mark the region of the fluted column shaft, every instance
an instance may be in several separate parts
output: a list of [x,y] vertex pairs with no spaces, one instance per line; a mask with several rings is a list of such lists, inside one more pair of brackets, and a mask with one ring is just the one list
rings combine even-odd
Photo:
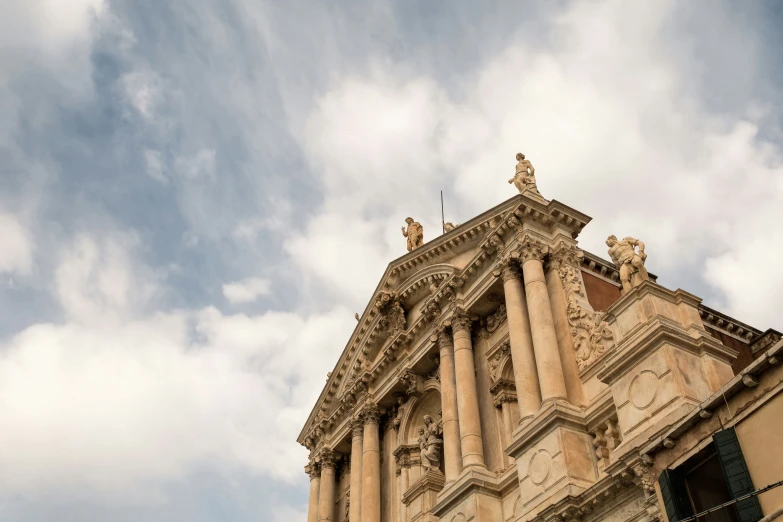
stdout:
[[442,329],[438,334],[440,361],[439,366],[441,391],[441,400],[444,446],[445,481],[453,481],[462,472],[462,455],[460,445],[460,428],[458,418],[458,410],[453,341],[450,333]]
[[327,454],[322,454],[321,461],[321,475],[319,496],[318,509],[318,522],[335,522],[335,461],[334,454],[330,452]]
[[362,494],[361,495],[363,474],[362,475],[363,453],[363,433],[364,427],[361,419],[357,419],[353,420],[352,433],[351,462],[350,485],[350,492],[352,501],[349,508],[349,519],[353,522],[361,522]]
[[550,301],[543,268],[543,258],[548,248],[536,242],[529,240],[523,243],[522,255],[523,263],[522,268],[535,356],[535,360],[540,386],[542,402],[561,399],[567,399],[567,394]]
[[502,276],[503,280],[511,356],[521,422],[533,416],[541,406],[541,395],[530,320],[526,298],[522,283],[522,277],[516,265],[506,264],[502,269]]
[[308,467],[307,471],[310,477],[310,491],[308,509],[307,522],[318,522],[318,511],[320,482],[320,471],[313,463]]
[[363,416],[364,420],[363,448],[362,469],[363,482],[361,488],[361,496],[362,501],[361,512],[361,522],[381,522],[381,486],[379,442],[379,416],[377,407],[366,410]]
[[465,315],[459,315],[454,318],[452,326],[454,341],[454,352],[458,413],[463,467],[476,466],[485,467],[482,436],[480,423],[478,399],[476,385],[475,367],[472,344],[470,333],[470,321]]

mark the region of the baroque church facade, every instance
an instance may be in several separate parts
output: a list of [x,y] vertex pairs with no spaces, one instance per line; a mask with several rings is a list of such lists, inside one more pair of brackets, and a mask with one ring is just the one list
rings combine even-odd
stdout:
[[[772,329],[763,332],[704,306],[696,295],[663,287],[646,271],[644,244],[633,238],[607,238],[610,261],[579,249],[577,239],[590,217],[538,192],[532,166],[520,153],[513,183],[521,193],[424,244],[421,226],[409,217],[406,231],[409,253],[389,264],[297,440],[311,451],[306,471],[310,476],[309,522],[621,521],[685,520],[702,506],[694,500],[701,488],[686,464],[711,452],[723,459],[717,435],[743,449],[745,474],[757,482],[783,460],[756,457],[751,446],[776,443],[775,433],[741,427],[782,417],[780,334]],[[783,488],[753,498],[752,514],[740,518],[738,506],[730,507],[733,520],[757,520],[783,505]],[[754,434],[753,444],[743,443],[743,433]]]

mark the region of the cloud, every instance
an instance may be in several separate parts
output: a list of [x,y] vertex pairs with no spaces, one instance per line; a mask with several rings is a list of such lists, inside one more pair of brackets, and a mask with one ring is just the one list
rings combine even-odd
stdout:
[[0,213],[0,273],[7,273],[25,275],[30,274],[32,267],[32,251],[33,247],[29,232],[23,226],[14,215]]
[[4,434],[0,452],[0,486],[5,492],[34,497],[51,491],[78,497],[93,495],[134,503],[156,501],[159,486],[185,478],[196,469],[240,471],[291,481],[300,477],[305,450],[292,443],[318,394],[317,386],[342,348],[334,339],[345,339],[355,325],[347,309],[337,308],[324,314],[306,315],[272,311],[253,316],[241,314],[226,315],[216,308],[145,313],[142,298],[159,283],[152,270],[140,263],[132,235],[115,232],[107,237],[79,236],[63,255],[57,272],[59,300],[71,319],[61,324],[37,324],[24,329],[0,347],[0,431]]
[[265,295],[269,295],[271,284],[270,280],[256,277],[252,278],[247,278],[243,280],[225,284],[222,287],[222,291],[225,297],[232,303],[246,303],[254,301],[259,297]]
[[[290,241],[287,249],[302,269],[338,288],[349,288],[353,297],[369,295],[386,260],[405,253],[403,238],[396,238],[394,223],[409,215],[423,218],[425,241],[440,233],[434,204],[438,188],[445,188],[449,220],[463,221],[515,194],[506,181],[514,170],[514,153],[524,151],[536,167],[539,188],[546,197],[558,199],[595,217],[580,239],[583,247],[604,256],[603,239],[611,233],[639,237],[648,244],[650,269],[662,276],[661,283],[694,287],[677,274],[699,272],[738,317],[765,326],[777,320],[765,304],[775,300],[783,277],[771,264],[761,264],[741,278],[756,299],[739,299],[740,287],[730,281],[749,245],[780,244],[773,223],[783,220],[783,151],[758,133],[758,123],[745,116],[714,113],[702,104],[687,80],[688,71],[677,65],[671,43],[664,40],[672,5],[653,3],[638,11],[615,1],[594,6],[572,5],[558,16],[547,39],[554,44],[546,48],[518,39],[456,87],[440,84],[432,77],[413,75],[391,64],[373,65],[364,75],[352,74],[335,83],[314,106],[302,142],[313,167],[324,176],[324,204],[302,235]],[[335,244],[350,259],[362,259],[357,280],[348,282],[330,256],[310,256],[306,245]],[[386,249],[370,246],[370,241],[385,243]],[[365,249],[373,249],[379,256],[365,255]],[[759,103],[751,98],[747,102],[749,109]]]
[[168,185],[168,179],[164,172],[163,160],[159,151],[146,149],[144,153],[147,174],[153,179],[164,185]]
[[215,161],[216,151],[212,149],[203,148],[193,155],[189,157],[182,157],[177,159],[176,164],[178,170],[186,180],[195,180],[201,178],[207,178],[214,179],[215,175]]

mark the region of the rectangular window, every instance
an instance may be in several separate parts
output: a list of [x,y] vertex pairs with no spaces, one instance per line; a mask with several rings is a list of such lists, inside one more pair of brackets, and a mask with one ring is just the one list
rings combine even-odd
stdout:
[[[716,432],[713,437],[714,442],[677,468],[664,470],[659,478],[659,484],[667,516],[670,522],[678,522],[749,493],[755,491],[736,435],[733,428]],[[763,517],[757,497],[752,497],[698,518],[698,522],[757,522]]]

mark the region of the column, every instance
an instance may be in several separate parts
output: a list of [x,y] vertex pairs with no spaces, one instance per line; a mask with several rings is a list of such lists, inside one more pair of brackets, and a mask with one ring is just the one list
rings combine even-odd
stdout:
[[310,477],[310,494],[309,498],[307,522],[318,522],[318,510],[320,481],[320,467],[316,463],[311,461],[311,463],[307,466],[305,470]]
[[335,472],[336,454],[326,447],[321,453],[320,457],[321,475],[318,508],[318,522],[335,522]]
[[460,446],[460,428],[458,420],[457,391],[456,385],[454,355],[454,347],[451,334],[442,328],[438,333],[438,339],[440,359],[439,367],[440,375],[444,448],[444,456],[445,476],[447,483],[455,480],[462,470],[462,456]]
[[[501,409],[504,428],[504,450],[510,445],[512,438],[512,432],[513,428],[512,415],[511,411],[512,407],[511,403],[513,402],[510,397],[505,396],[501,398]],[[507,455],[505,459],[507,464],[511,464],[515,460],[511,457]]]
[[463,313],[458,312],[453,319],[452,325],[453,335],[458,414],[461,443],[462,463],[464,467],[475,466],[485,467],[476,383],[475,368],[470,330],[470,319]]
[[350,475],[350,489],[352,501],[349,508],[349,518],[351,522],[360,522],[361,518],[362,496],[361,492],[362,486],[363,436],[364,425],[361,418],[354,418],[352,422],[351,472]]
[[508,260],[502,268],[502,275],[504,288],[511,355],[521,423],[530,418],[537,412],[541,404],[541,395],[529,315],[520,272],[516,264]]
[[379,413],[377,405],[369,404],[363,411],[364,424],[362,470],[363,481],[361,489],[362,497],[362,522],[381,522],[381,497],[379,431]]
[[522,268],[534,349],[536,366],[538,373],[542,401],[567,400],[567,393],[557,341],[550,301],[543,269],[543,259],[548,250],[546,246],[534,239],[527,237],[522,242]]
[[407,513],[407,507],[403,502],[403,497],[409,486],[409,456],[406,449],[396,456],[397,460],[397,467],[396,471],[398,479],[398,491],[399,497],[398,501],[399,505],[399,518],[400,522],[408,522]]

